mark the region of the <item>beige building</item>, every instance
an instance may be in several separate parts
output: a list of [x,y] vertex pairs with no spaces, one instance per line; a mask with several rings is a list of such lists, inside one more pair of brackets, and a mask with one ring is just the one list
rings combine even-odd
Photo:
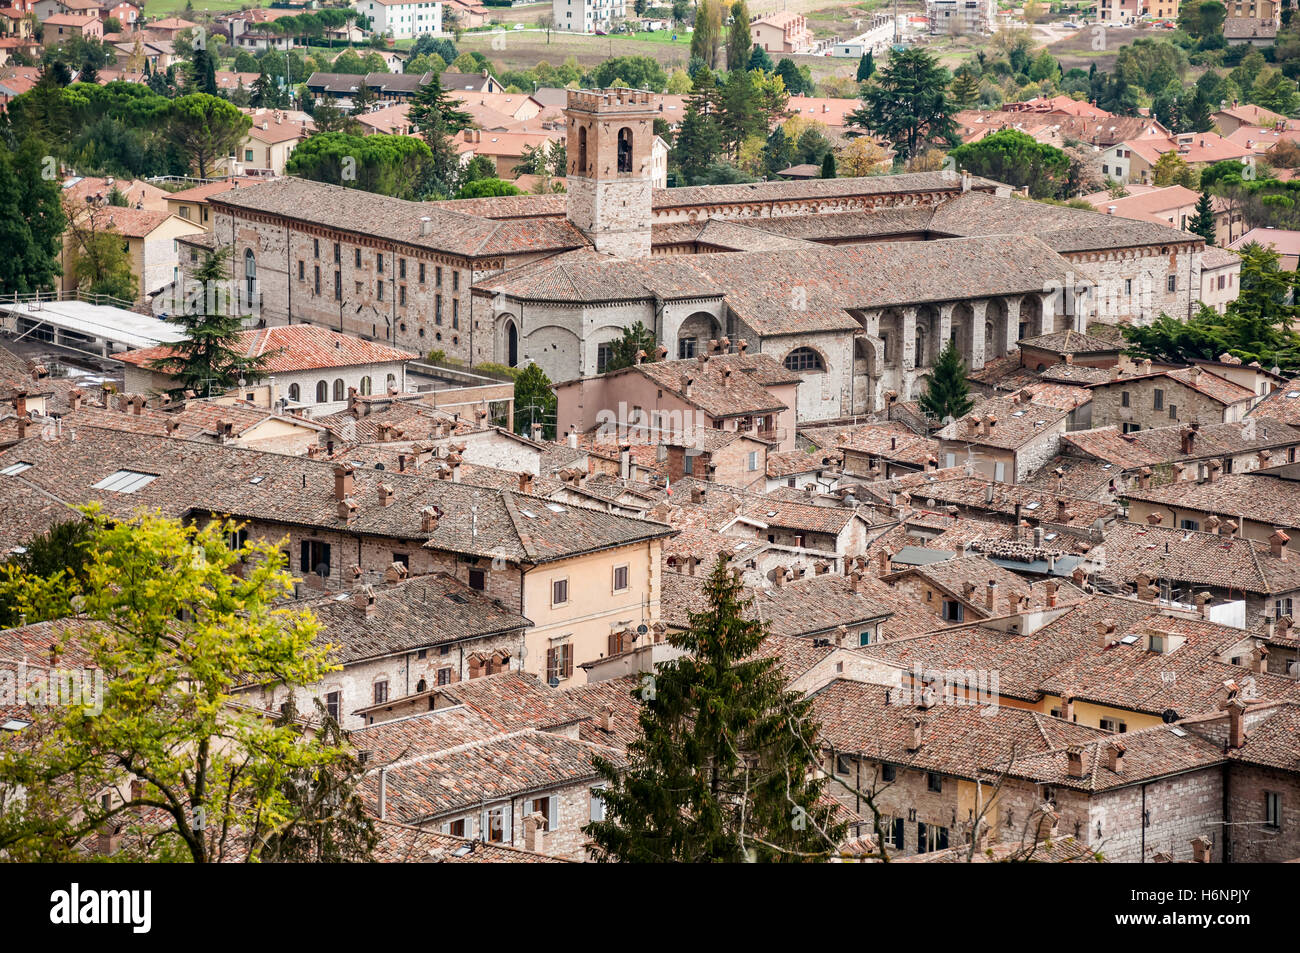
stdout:
[[1147,361],[1136,374],[1115,376],[1112,380],[1093,385],[1093,427],[1117,426],[1124,433],[1181,423],[1229,423],[1241,420],[1250,409],[1257,396],[1255,392],[1196,365],[1180,369],[1153,371]]
[[1070,414],[1069,410],[1033,402],[1020,391],[1007,398],[989,398],[980,402],[964,417],[953,421],[938,432],[940,466],[948,468],[970,464],[978,474],[1001,483],[1018,483],[1024,480],[1057,452],[1060,437],[1066,430]]
[[284,174],[285,165],[296,146],[314,133],[314,127],[309,116],[304,112],[263,109],[247,110],[254,123],[236,150],[236,160],[234,172],[238,173],[280,176]]
[[751,21],[750,28],[753,43],[769,53],[788,54],[810,53],[814,43],[813,35],[803,15],[787,11],[779,11]]
[[203,184],[177,192],[167,194],[165,199],[168,211],[187,222],[197,225],[205,231],[211,230],[211,212],[208,202],[209,197],[221,194],[233,188],[239,187],[239,179],[233,178]]
[[[96,206],[83,210],[78,220],[88,226],[93,217],[95,231],[106,230],[121,235],[125,244],[132,272],[137,280],[137,302],[143,302],[153,293],[174,282],[179,276],[178,240],[201,231],[199,226],[192,224],[169,212],[111,206]],[[75,290],[76,279],[72,276],[78,245],[77,229],[68,229],[64,234],[60,288],[63,292]]]

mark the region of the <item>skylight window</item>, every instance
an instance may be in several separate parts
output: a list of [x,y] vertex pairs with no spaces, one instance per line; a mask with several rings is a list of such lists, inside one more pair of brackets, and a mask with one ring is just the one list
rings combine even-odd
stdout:
[[1138,636],[1130,634],[1120,639],[1120,644],[1129,645],[1135,644],[1139,640]]
[[1171,726],[1169,729],[1171,733],[1178,737],[1186,737],[1186,731],[1178,727]]
[[1300,391],[1289,391],[1285,396],[1289,399],[1295,399],[1300,398]]
[[1039,507],[1040,503],[1039,501],[1031,501],[1025,505],[1025,508],[1029,510],[1033,510]]
[[16,475],[24,472],[34,466],[31,462],[19,461],[0,469],[0,474],[7,475]]
[[1011,417],[1023,417],[1027,413],[1023,410],[1019,410],[1012,413]]
[[249,479],[249,482],[253,485],[258,485],[266,479],[265,475],[257,475]]
[[529,510],[521,509],[520,511],[522,515],[530,519],[537,519],[537,514]]
[[564,506],[554,503],[545,504],[549,510],[555,513],[563,513],[567,511]]
[[92,488],[121,493],[132,493],[154,481],[157,475],[128,470],[120,470],[97,483],[92,485]]
[[0,724],[0,730],[15,732],[22,730],[28,726],[31,722],[17,719],[10,719]]

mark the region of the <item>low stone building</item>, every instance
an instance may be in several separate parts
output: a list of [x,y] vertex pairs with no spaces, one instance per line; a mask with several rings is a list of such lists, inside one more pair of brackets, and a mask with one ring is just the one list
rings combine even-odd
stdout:
[[1179,423],[1207,424],[1240,421],[1251,408],[1256,398],[1255,393],[1197,365],[1178,369],[1154,370],[1147,361],[1134,374],[1114,373],[1112,380],[1092,385],[1092,421],[1094,427],[1117,426],[1125,433]]

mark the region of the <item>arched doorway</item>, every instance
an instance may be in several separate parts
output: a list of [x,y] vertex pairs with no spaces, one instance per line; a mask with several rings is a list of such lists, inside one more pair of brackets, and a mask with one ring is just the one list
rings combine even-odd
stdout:
[[244,255],[244,271],[246,300],[244,306],[251,310],[257,306],[256,297],[256,262],[253,249],[247,248]]
[[513,367],[517,366],[518,362],[518,333],[517,328],[513,320],[507,319],[504,326],[505,342],[505,355],[508,366]]
[[709,341],[720,337],[720,328],[715,318],[707,312],[696,312],[683,321],[678,330],[678,359],[689,359],[707,350]]
[[1005,304],[1000,299],[991,299],[987,302],[985,332],[985,359],[988,361],[1005,356],[1007,352],[1007,332],[1006,328],[1007,312]]

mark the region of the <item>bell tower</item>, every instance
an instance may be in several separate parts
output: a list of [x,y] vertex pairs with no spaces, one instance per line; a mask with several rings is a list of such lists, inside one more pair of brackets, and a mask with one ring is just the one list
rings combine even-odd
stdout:
[[602,91],[573,90],[568,93],[566,142],[567,150],[567,217],[591,239],[598,250],[625,258],[649,257],[651,253],[651,200],[653,184],[652,148],[657,110],[649,92],[629,89],[610,89]]

